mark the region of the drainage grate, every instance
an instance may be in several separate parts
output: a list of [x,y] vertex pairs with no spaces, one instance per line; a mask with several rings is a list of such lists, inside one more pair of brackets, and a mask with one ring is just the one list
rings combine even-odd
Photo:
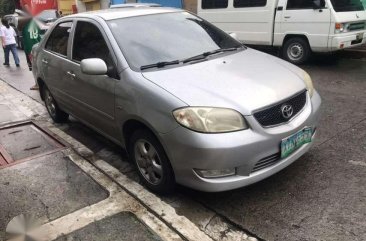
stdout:
[[0,128],[0,169],[6,166],[12,165],[20,162],[25,161],[41,156],[53,153],[62,149],[65,148],[65,144],[64,144],[53,135],[35,123],[33,122],[21,122],[23,123],[11,124]]

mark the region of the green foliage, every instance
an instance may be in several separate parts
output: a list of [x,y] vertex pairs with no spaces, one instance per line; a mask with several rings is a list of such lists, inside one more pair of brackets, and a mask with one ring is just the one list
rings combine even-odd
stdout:
[[14,13],[16,7],[15,0],[0,0],[0,17],[4,16],[5,15]]

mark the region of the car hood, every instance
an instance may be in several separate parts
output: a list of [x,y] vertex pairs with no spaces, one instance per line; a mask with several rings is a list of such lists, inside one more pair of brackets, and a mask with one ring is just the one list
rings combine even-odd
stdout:
[[233,108],[245,115],[250,115],[256,110],[280,101],[289,97],[305,89],[305,85],[300,76],[300,69],[277,58],[252,49],[248,49],[243,51],[202,62],[183,66],[155,71],[143,72],[143,76],[161,87],[183,101],[190,106],[204,106]]

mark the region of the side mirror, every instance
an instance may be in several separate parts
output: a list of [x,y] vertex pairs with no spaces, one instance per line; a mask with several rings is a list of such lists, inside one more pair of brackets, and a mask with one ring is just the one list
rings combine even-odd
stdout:
[[90,59],[85,59],[81,61],[81,69],[82,73],[90,75],[103,75],[107,74],[107,70],[108,71],[106,63],[101,59],[97,58],[88,58]]
[[238,40],[237,35],[237,34],[233,32],[228,34],[230,35],[230,36],[236,40]]

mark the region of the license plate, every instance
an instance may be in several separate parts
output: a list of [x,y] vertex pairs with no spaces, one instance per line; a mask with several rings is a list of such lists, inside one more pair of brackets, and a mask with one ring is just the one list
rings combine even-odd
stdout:
[[312,128],[308,127],[305,127],[305,128],[290,136],[282,140],[281,145],[281,158],[285,158],[287,157],[292,153],[303,145],[312,141]]

